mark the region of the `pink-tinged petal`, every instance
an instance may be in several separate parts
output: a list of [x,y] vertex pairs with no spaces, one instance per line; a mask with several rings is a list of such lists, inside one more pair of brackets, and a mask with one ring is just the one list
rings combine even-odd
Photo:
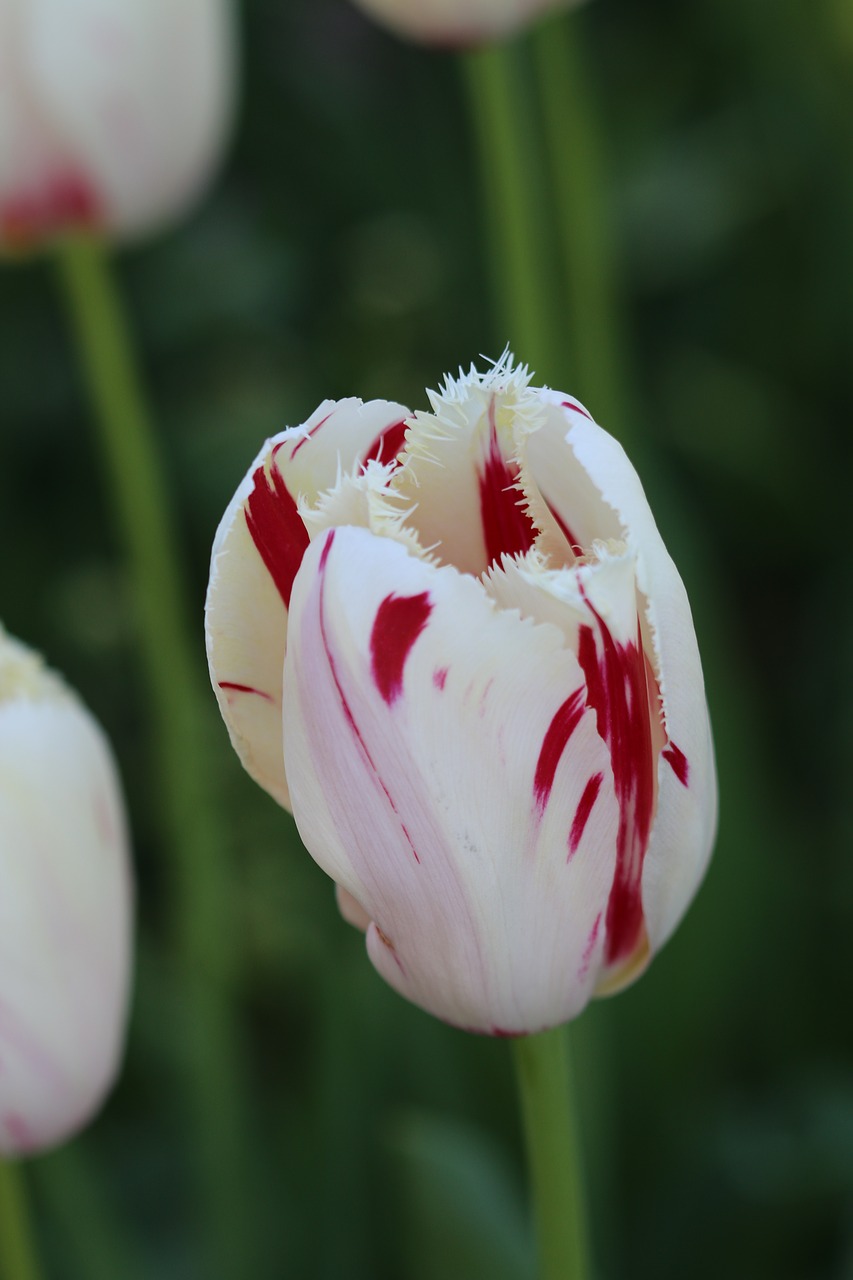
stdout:
[[[557,1024],[582,1009],[602,971],[604,928],[599,924],[594,948],[589,942],[597,917],[606,910],[615,874],[619,815],[609,748],[598,734],[595,709],[567,713],[585,687],[584,675],[558,628],[525,623],[515,613],[498,611],[478,581],[409,555],[403,546],[360,529],[341,528],[325,532],[309,548],[293,587],[283,717],[288,779],[300,833],[313,857],[360,905],[372,922],[366,940],[372,961],[390,984],[423,1007],[457,1025],[493,1034],[496,1027],[519,1033]],[[375,632],[393,623],[398,627],[389,682],[375,677]],[[600,775],[595,803],[589,801],[589,778]],[[393,617],[388,600],[410,602]],[[575,852],[566,858],[574,832]]]
[[620,445],[559,393],[543,391],[540,396],[547,411],[542,429],[527,438],[525,462],[550,505],[568,520],[586,548],[593,538],[622,540],[635,557],[644,647],[653,665],[648,684],[660,698],[664,747],[657,760],[657,802],[643,870],[642,897],[649,941],[653,952],[670,936],[691,900],[707,866],[716,829],[717,791],[711,734],[697,641],[685,588],[658,531],[639,478]]
[[86,1124],[116,1076],[123,1045],[130,981],[132,893],[127,835],[119,785],[109,747],[97,724],[64,685],[29,651],[0,632],[0,924],[0,1152],[7,1156],[39,1150],[57,1143]]
[[370,917],[355,897],[340,885],[336,885],[335,889],[338,908],[343,919],[348,923],[362,932],[366,932],[371,922]]
[[369,15],[386,25],[399,36],[443,47],[467,47],[502,37],[546,11],[566,7],[573,0],[356,0],[357,5]]
[[381,441],[389,437],[392,447],[399,439],[397,427],[408,411],[396,403],[350,399],[337,402],[325,401],[303,425],[288,429],[265,443],[224,514],[214,543],[206,608],[207,651],[212,684],[234,747],[249,774],[283,806],[290,807],[281,741],[281,694],[289,602],[294,580],[312,535],[300,513],[300,502],[313,503],[336,484],[340,476],[361,468],[369,454],[383,451]]

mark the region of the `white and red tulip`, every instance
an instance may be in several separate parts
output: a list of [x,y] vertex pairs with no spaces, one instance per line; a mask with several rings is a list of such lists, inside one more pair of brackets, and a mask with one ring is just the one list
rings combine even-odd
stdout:
[[184,210],[207,180],[224,141],[230,113],[233,72],[233,36],[227,0],[0,0],[0,251],[30,249],[70,231],[84,230],[122,237],[151,229]]
[[58,677],[43,666],[38,656],[0,631],[0,1013],[0,1154],[24,1154],[52,1146],[80,1128],[98,1107],[115,1076],[123,1047],[129,988],[132,890],[123,802],[110,748],[97,723]]
[[309,852],[336,883],[345,918],[367,929],[367,949],[376,968],[400,993],[452,1024],[497,1035],[539,1031],[577,1015],[591,996],[618,989],[640,973],[676,927],[703,876],[716,828],[716,785],[711,736],[697,643],[684,587],[660,537],[637,475],[620,447],[571,396],[530,386],[527,372],[506,358],[482,376],[473,369],[429,396],[432,412],[414,414],[386,402],[326,401],[306,423],[268,440],[225,513],[214,547],[207,611],[208,656],[215,690],[235,747],[248,771],[293,815]]
[[355,0],[356,5],[371,17],[399,35],[416,41],[443,46],[469,46],[504,37],[549,10],[567,7],[574,0]]

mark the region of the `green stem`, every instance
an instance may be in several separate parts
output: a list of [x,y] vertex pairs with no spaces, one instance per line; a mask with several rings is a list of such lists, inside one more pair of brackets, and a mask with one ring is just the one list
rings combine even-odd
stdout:
[[232,995],[237,966],[228,869],[207,748],[209,729],[201,663],[201,636],[192,639],[186,610],[191,597],[182,574],[166,476],[145,405],[124,310],[105,252],[95,240],[80,238],[66,241],[59,252],[59,264],[85,375],[89,385],[107,483],[125,545],[134,586],[139,649],[144,666],[163,820],[162,835],[173,880],[174,936],[182,993],[187,1070],[185,1107],[194,1126],[201,1206],[216,1267],[208,1273],[229,1276],[252,1271],[247,1261],[254,1233],[242,1210],[252,1202],[245,1185],[247,1168],[241,1100],[243,1096],[239,1057],[240,1036]]
[[600,122],[580,38],[583,13],[572,12],[536,26],[532,41],[537,70],[553,195],[557,213],[559,245],[567,290],[565,324],[573,366],[573,391],[588,403],[596,419],[628,445],[627,433],[630,426],[624,382],[625,363],[619,318],[618,251],[611,229]]
[[39,1270],[31,1237],[25,1189],[20,1163],[0,1159],[0,1280],[39,1280]]
[[521,45],[517,42],[486,46],[464,56],[470,111],[478,151],[490,272],[500,326],[519,359],[532,365],[541,379],[549,379],[555,371],[556,332],[551,298],[546,228],[540,179],[539,134],[532,112]]
[[584,1280],[588,1274],[586,1221],[578,1134],[572,1102],[569,1056],[565,1028],[558,1029],[514,1040],[513,1048],[530,1174],[540,1265],[539,1280]]

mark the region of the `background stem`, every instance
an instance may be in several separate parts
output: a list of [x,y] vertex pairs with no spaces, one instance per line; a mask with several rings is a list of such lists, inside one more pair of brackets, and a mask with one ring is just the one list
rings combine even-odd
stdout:
[[40,1274],[31,1237],[26,1194],[21,1166],[18,1162],[0,1159],[0,1279],[5,1280],[39,1280]]
[[121,301],[103,249],[93,240],[82,238],[64,242],[58,258],[82,365],[89,387],[108,488],[125,545],[134,587],[139,649],[145,672],[168,869],[172,879],[173,929],[183,1008],[180,1032],[185,1037],[186,1093],[183,1103],[195,1128],[195,1155],[204,1231],[211,1253],[207,1275],[249,1274],[255,1236],[251,1222],[239,1052],[240,1040],[233,999],[237,960],[228,867],[206,744],[207,728],[203,693],[201,599],[196,603],[198,637],[192,638],[187,619],[189,592],[180,568],[179,542],[172,517],[165,474],[146,409]]
[[519,1039],[512,1043],[528,1159],[540,1265],[539,1280],[585,1280],[588,1274],[588,1247],[579,1140],[572,1100],[569,1057],[565,1027]]

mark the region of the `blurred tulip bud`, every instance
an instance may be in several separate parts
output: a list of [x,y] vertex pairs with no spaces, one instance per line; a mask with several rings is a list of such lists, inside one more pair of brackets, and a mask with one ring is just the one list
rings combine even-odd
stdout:
[[149,230],[184,211],[206,183],[223,144],[230,114],[233,62],[233,38],[228,0],[11,0],[0,0],[0,251],[28,250],[67,232],[84,229],[122,237]]
[[355,0],[357,7],[399,35],[417,41],[445,46],[471,46],[505,36],[548,11],[569,6],[576,0]]
[[129,856],[121,792],[109,745],[97,724],[57,675],[46,669],[37,655],[0,631],[0,1019],[0,1153],[11,1155],[37,1151],[57,1143],[84,1125],[99,1105],[115,1076],[123,1045],[130,973],[131,895]]
[[685,589],[659,535],[638,477],[618,443],[570,395],[529,387],[529,374],[506,357],[483,376],[473,369],[430,395],[430,414],[383,402],[326,401],[306,423],[267,441],[224,516],[215,541],[207,608],[208,656],[220,708],[245,767],[294,817],[309,852],[336,882],[343,916],[364,928],[373,965],[397,991],[450,1023],[498,1035],[538,1031],[574,1017],[592,996],[619,989],[637,976],[673,931],[702,879],[715,832],[717,799],[713,751],[699,655]]

